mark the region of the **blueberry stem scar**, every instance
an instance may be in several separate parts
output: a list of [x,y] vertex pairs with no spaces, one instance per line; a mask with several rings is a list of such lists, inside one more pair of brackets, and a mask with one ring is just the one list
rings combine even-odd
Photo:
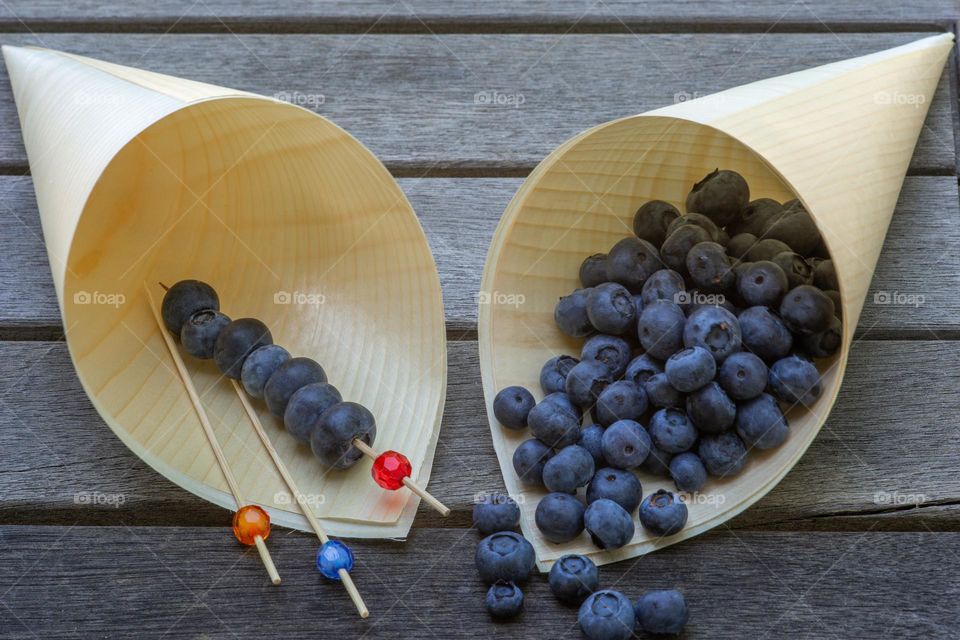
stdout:
[[[450,513],[450,509],[424,489],[419,486],[408,477],[404,477],[402,481],[405,486],[420,497],[430,506],[444,517],[447,517]],[[352,444],[370,459],[375,460],[379,457],[379,453],[360,439],[354,439]]]

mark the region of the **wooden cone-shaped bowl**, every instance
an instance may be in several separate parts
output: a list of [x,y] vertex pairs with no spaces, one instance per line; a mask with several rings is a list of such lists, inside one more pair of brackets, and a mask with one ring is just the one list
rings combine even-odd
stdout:
[[[707,97],[597,126],[564,143],[539,164],[512,199],[493,238],[484,272],[479,319],[481,370],[493,437],[508,491],[521,498],[523,532],[534,542],[541,570],[565,553],[585,553],[604,563],[642,554],[708,530],[739,513],[768,492],[798,460],[822,426],[838,393],[856,324],[911,155],[954,37],[948,33],[879,53],[750,84]],[[815,218],[834,261],[840,284],[844,324],[842,351],[823,365],[823,394],[814,408],[789,411],[791,436],[778,450],[751,453],[743,472],[728,480],[710,479],[704,492],[689,501],[689,521],[681,534],[659,540],[638,526],[632,542],[617,551],[599,552],[585,533],[569,544],[553,545],[540,536],[532,517],[543,491],[519,484],[511,462],[514,449],[531,434],[503,429],[493,418],[492,401],[499,388],[521,384],[542,398],[538,382],[541,365],[554,354],[579,354],[579,342],[566,338],[554,325],[553,312],[557,299],[579,286],[578,267],[585,256],[608,250],[617,240],[631,234],[633,212],[648,199],[663,199],[682,210],[692,185],[717,167],[739,171],[749,183],[752,198],[800,199]],[[671,481],[640,472],[645,496],[661,488],[675,489]]]
[[[411,460],[418,483],[428,483],[445,394],[445,328],[439,279],[426,239],[409,203],[386,169],[363,145],[333,123],[302,108],[268,98],[46,50],[3,47],[41,210],[42,226],[71,356],[84,388],[108,425],[141,458],[177,484],[217,504],[233,508],[233,501],[165,348],[144,296],[144,281],[161,297],[159,285],[193,277],[211,283],[219,292],[222,311],[233,318],[256,317],[267,323],[277,344],[320,362],[345,399],[360,402],[373,412],[378,422],[377,448],[402,450]],[[368,459],[345,471],[326,472],[307,448],[285,433],[281,423],[257,403],[272,441],[319,517],[327,518],[331,535],[398,538],[408,531],[418,502],[409,491],[386,492],[372,481]],[[268,508],[275,522],[304,529],[308,526],[262,447],[229,381],[221,378],[213,362],[185,358],[235,475],[248,499]]]

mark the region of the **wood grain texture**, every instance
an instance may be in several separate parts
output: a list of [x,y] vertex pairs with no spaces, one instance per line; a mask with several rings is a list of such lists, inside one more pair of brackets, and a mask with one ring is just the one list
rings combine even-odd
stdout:
[[[616,118],[668,105],[674,101],[911,42],[930,33],[822,34],[781,34],[774,41],[759,34],[586,35],[415,35],[411,36],[211,35],[53,34],[3,34],[0,44],[33,44],[267,95],[285,95],[328,117],[363,141],[396,173],[415,176],[428,172],[503,172],[522,176],[558,144],[591,126]],[[956,159],[946,72],[934,99],[911,166],[913,173],[953,174]],[[0,73],[0,167],[7,172],[26,170],[26,161],[3,69]]]
[[[907,177],[885,243],[859,326],[860,335],[869,338],[907,337],[928,339],[956,337],[960,331],[960,299],[950,293],[960,289],[960,254],[952,249],[960,244],[960,231],[955,223],[960,217],[957,183],[953,177]],[[518,179],[411,178],[398,180],[425,228],[441,277],[449,338],[458,339],[475,337],[478,290],[485,253],[501,213],[522,181]],[[0,335],[7,337],[56,339],[62,331],[30,177],[0,176],[0,216],[5,230],[0,236]],[[923,294],[923,305],[874,303],[876,293]]]
[[[311,638],[324,637],[415,638],[577,638],[576,609],[562,606],[551,595],[545,576],[534,575],[525,586],[525,613],[516,621],[492,627],[482,605],[485,588],[476,577],[472,562],[478,534],[468,529],[416,529],[408,543],[357,542],[354,577],[371,604],[371,619],[358,621],[341,589],[323,581],[311,565],[317,542],[304,534],[271,537],[269,543],[285,580],[279,590],[266,584],[254,557],[241,553],[224,529],[116,527],[0,527],[4,605],[0,610],[0,627],[6,637],[70,638],[103,636],[236,638],[257,637]],[[601,585],[619,590],[633,600],[651,588],[682,589],[691,611],[685,638],[801,637],[811,639],[908,637],[955,639],[960,623],[960,610],[955,605],[960,583],[956,570],[960,533],[766,533],[718,531],[631,562],[600,568]]]

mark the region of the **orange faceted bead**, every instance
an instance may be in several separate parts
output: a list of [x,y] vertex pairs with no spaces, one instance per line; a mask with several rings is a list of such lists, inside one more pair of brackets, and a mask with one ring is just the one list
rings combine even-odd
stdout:
[[255,505],[246,505],[237,511],[233,519],[233,532],[238,541],[245,545],[254,545],[257,535],[266,541],[270,533],[271,529],[269,516],[264,509]]

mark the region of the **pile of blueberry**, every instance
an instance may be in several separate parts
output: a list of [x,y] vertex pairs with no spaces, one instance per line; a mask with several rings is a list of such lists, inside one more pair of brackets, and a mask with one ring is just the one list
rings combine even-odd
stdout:
[[[675,590],[656,590],[645,593],[634,605],[620,591],[600,590],[599,570],[588,556],[569,554],[558,559],[549,572],[549,586],[555,597],[564,604],[579,607],[578,622],[584,634],[592,640],[628,640],[638,628],[654,634],[679,634],[687,623],[688,609],[683,595]],[[489,586],[485,604],[490,615],[497,619],[513,618],[523,611],[524,596],[518,585],[527,581],[535,563],[535,552],[529,541],[514,531],[520,520],[520,508],[510,497],[500,494],[486,496],[474,506],[474,526],[485,536],[478,545],[475,557],[476,566],[481,579]]]

